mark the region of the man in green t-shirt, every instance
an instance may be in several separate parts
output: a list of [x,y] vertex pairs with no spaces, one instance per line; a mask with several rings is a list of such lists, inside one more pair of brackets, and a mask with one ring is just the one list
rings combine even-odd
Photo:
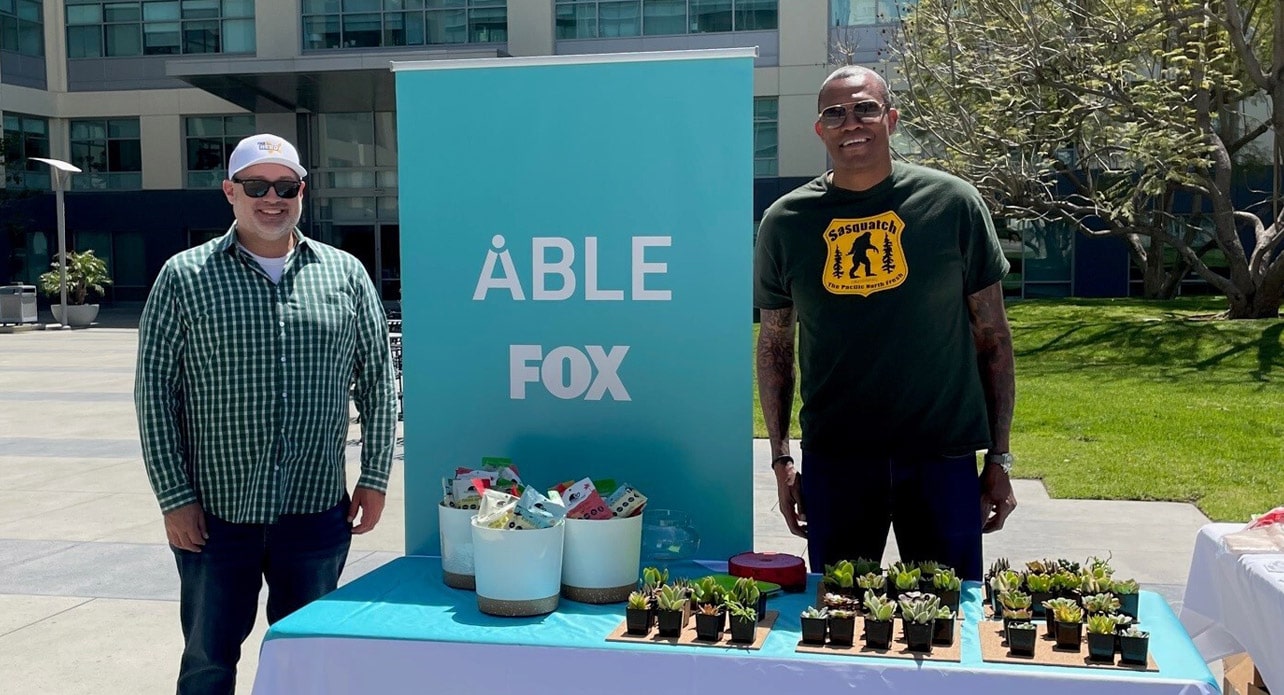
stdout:
[[[867,68],[844,67],[831,74],[821,87],[815,129],[830,155],[834,169],[779,199],[764,214],[756,246],[754,300],[762,315],[757,357],[760,396],[771,445],[781,511],[792,533],[806,537],[812,571],[842,559],[881,559],[891,527],[903,561],[933,560],[956,568],[964,579],[981,579],[981,533],[999,529],[1016,505],[1008,475],[1013,461],[1008,446],[1015,395],[1012,341],[1004,309],[1001,281],[1009,268],[978,190],[955,176],[891,159],[890,140],[899,116],[884,78]],[[794,388],[795,322],[801,375],[801,446],[805,479],[795,468],[788,437]],[[975,452],[988,449],[979,473]]]

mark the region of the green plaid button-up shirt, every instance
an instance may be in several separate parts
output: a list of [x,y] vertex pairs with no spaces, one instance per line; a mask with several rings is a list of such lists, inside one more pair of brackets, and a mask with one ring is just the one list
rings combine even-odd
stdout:
[[315,513],[335,506],[346,492],[345,447],[349,425],[349,387],[361,418],[362,446],[360,486],[386,492],[395,441],[396,399],[386,320],[378,296],[363,266],[353,256],[295,233],[297,242],[276,285],[236,243],[234,225],[225,236],[176,255],[164,265],[148,299],[140,323],[135,399],[146,470],[163,513],[199,500],[205,511],[232,523],[274,523],[281,514]]

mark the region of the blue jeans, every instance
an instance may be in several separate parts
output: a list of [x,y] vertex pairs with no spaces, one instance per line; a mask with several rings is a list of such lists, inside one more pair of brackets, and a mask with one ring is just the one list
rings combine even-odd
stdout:
[[900,556],[903,561],[933,560],[954,568],[961,579],[981,580],[982,568],[982,531],[979,476],[975,455],[874,457],[857,455],[831,456],[804,451],[802,466],[802,495],[808,530],[808,553],[812,572],[823,572],[823,565],[860,558],[881,561],[890,527],[894,532]]
[[185,647],[181,661],[177,690],[179,694],[233,693],[242,644],[254,626],[263,578],[268,583],[267,617],[270,625],[313,600],[335,590],[351,544],[351,527],[346,518],[349,501],[346,495],[339,505],[318,514],[282,515],[276,524],[233,524],[206,513],[208,539],[200,554],[173,548],[180,577],[180,614]]

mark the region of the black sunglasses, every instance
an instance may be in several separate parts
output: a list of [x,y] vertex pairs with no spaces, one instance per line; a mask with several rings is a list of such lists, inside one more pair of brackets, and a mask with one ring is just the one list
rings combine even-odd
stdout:
[[819,113],[818,119],[826,128],[840,128],[846,121],[849,110],[855,120],[862,123],[874,123],[881,119],[886,111],[886,105],[876,101],[870,100],[846,104],[835,105],[827,107]]
[[241,184],[246,195],[252,198],[263,198],[270,189],[274,189],[278,197],[284,199],[291,199],[298,196],[303,182],[295,180],[288,180],[268,181],[260,179],[239,179],[233,178],[232,182]]

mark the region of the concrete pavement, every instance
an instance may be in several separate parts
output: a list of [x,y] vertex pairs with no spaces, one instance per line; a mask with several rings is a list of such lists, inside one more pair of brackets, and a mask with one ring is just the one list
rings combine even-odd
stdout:
[[[137,307],[105,312],[95,329],[0,334],[0,487],[5,502],[0,513],[0,691],[50,695],[172,693],[181,646],[177,607],[178,581],[158,511],[143,470],[132,403]],[[1038,481],[1015,481],[1020,506],[1005,530],[987,538],[986,561],[1002,556],[1017,562],[1050,556],[1075,559],[1110,554],[1121,576],[1132,576],[1175,603],[1180,600],[1197,529],[1208,521],[1194,506],[1176,503],[1051,500]],[[403,554],[404,493],[398,468],[383,521],[374,532],[355,538],[344,582]],[[788,535],[777,512],[766,442],[754,442],[755,548],[804,555],[805,541]],[[266,623],[263,614],[245,647],[237,692],[249,692]],[[349,480],[356,480],[356,446],[349,447]],[[888,561],[895,558],[894,544],[889,544]]]

